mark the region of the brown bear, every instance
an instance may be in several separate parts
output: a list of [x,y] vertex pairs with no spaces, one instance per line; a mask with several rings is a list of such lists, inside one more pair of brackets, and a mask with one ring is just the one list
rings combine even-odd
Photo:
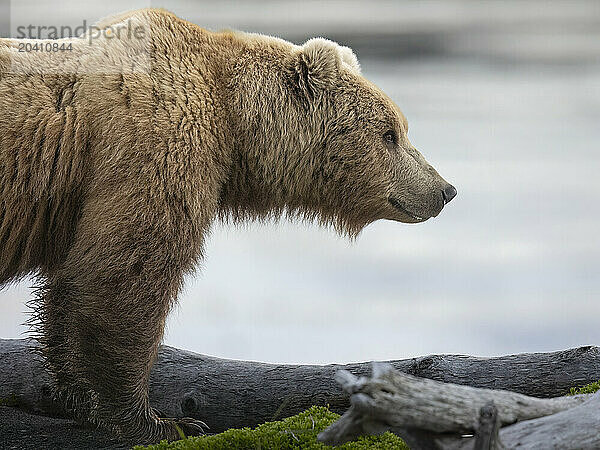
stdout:
[[[381,218],[414,224],[436,216],[457,193],[407,140],[408,125],[400,109],[379,89],[363,77],[352,50],[318,37],[298,46],[274,37],[236,32],[210,32],[162,10],[145,9],[102,22],[98,29],[110,31],[90,42],[75,38],[57,42],[72,45],[76,51],[47,54],[19,50],[20,40],[0,40],[0,286],[29,274],[39,278],[37,297],[38,339],[56,385],[56,394],[77,417],[143,442],[179,438],[176,424],[187,433],[201,432],[200,423],[185,419],[160,419],[148,403],[148,379],[163,333],[166,318],[176,299],[184,277],[202,257],[203,240],[213,220],[265,219],[283,216],[312,220],[354,237],[368,224]],[[137,45],[131,38],[115,36],[128,20],[147,27],[146,43]],[[112,71],[133,53],[142,70]]]

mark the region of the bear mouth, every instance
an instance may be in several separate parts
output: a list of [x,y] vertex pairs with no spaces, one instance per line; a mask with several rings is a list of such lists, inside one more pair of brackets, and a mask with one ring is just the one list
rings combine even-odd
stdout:
[[418,221],[424,221],[428,219],[427,217],[423,217],[408,211],[398,199],[389,196],[388,200],[391,205],[398,210],[404,214]]

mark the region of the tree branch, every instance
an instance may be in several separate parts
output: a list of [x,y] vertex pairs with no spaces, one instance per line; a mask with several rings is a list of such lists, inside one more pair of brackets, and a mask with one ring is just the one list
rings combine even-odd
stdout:
[[[514,448],[521,444],[525,448],[534,448],[522,443],[527,442],[537,448],[600,448],[600,394],[539,399],[508,391],[475,388],[425,379],[397,372],[388,364],[373,364],[373,377],[356,377],[346,371],[340,371],[336,377],[337,381],[350,396],[351,408],[337,421],[319,435],[319,440],[327,444],[336,445],[352,440],[361,435],[378,434],[387,430],[394,430],[416,448],[452,449],[457,448],[491,449]],[[471,439],[464,439],[464,434],[475,434]],[[565,430],[569,430],[569,439],[565,438]]]

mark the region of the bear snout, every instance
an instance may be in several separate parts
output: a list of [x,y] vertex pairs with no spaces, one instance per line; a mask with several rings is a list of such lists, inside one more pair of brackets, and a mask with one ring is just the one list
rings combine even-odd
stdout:
[[457,195],[457,190],[453,185],[449,184],[443,189],[442,190],[442,195],[444,202],[444,204],[447,204],[454,199]]

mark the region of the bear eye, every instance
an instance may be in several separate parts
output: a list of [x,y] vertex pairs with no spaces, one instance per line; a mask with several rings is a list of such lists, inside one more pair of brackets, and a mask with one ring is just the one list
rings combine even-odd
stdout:
[[383,136],[385,143],[389,145],[396,145],[397,141],[396,133],[394,131],[390,130],[383,135]]

